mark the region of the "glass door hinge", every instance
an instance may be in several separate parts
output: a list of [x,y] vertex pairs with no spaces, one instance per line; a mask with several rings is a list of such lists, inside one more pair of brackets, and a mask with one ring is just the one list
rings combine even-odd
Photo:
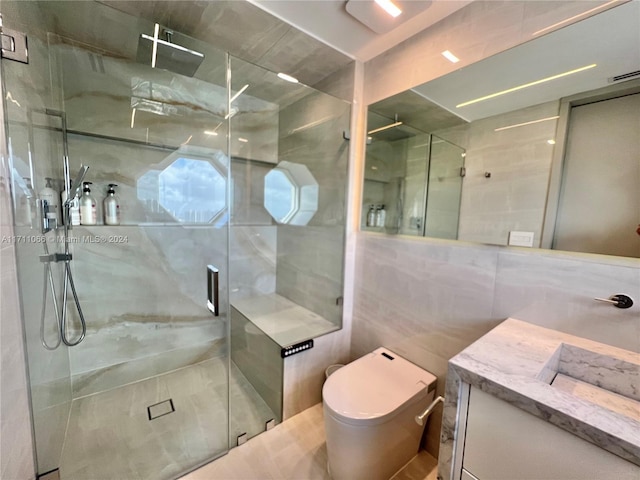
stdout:
[[27,37],[24,33],[3,27],[1,35],[2,57],[11,60],[17,61],[23,63],[28,64],[28,58]]

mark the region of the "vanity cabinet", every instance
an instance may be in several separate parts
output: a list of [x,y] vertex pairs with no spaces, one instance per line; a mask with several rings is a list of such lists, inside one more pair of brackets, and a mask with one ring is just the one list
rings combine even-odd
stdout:
[[[640,476],[640,467],[600,448],[570,433],[474,387],[470,387],[467,414],[466,429],[463,433],[464,445],[461,456],[462,460],[458,465],[459,479],[464,480],[586,480],[594,479],[638,480]],[[459,419],[459,428],[464,428],[464,419]]]

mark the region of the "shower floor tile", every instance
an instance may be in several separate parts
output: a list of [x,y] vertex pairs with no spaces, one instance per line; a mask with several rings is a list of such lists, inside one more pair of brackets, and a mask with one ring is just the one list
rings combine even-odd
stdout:
[[[225,452],[228,445],[226,360],[216,358],[179,370],[102,393],[73,400],[60,467],[60,480],[116,480],[151,479],[156,480],[173,478],[195,465],[208,461]],[[231,432],[242,430],[252,436],[264,430],[264,422],[275,416],[236,367],[232,363],[229,395],[232,400],[230,423]],[[149,420],[147,407],[171,398],[175,412]]]

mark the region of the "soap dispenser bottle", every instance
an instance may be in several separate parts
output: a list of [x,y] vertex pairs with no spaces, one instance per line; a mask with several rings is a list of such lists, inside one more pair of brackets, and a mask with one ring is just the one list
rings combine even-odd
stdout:
[[120,225],[120,208],[118,198],[115,194],[115,190],[116,184],[109,184],[107,194],[103,202],[104,220],[105,225]]
[[91,195],[90,184],[91,186],[92,182],[83,182],[83,192],[82,196],[80,200],[80,223],[83,225],[97,225],[97,215],[96,204],[95,200]]
[[48,207],[47,212],[44,212],[44,216],[48,218],[53,223],[58,224],[58,213],[59,197],[57,192],[53,189],[51,183],[53,178],[45,177],[46,185],[40,192],[40,200],[44,202],[45,200]]
[[371,204],[367,215],[367,219],[366,224],[368,227],[372,227],[376,226],[376,216],[375,205]]
[[[63,221],[68,221],[71,226],[75,226],[80,225],[80,209],[78,197],[75,192],[72,192],[73,197],[70,201],[68,215],[69,218],[63,218]],[[63,207],[69,197],[70,193],[66,189],[61,193],[62,203]],[[70,183],[73,184],[73,179],[70,179]],[[63,212],[63,216],[67,213]]]
[[377,210],[376,215],[376,226],[379,227],[385,227],[386,219],[386,214],[385,205],[381,205],[380,209]]

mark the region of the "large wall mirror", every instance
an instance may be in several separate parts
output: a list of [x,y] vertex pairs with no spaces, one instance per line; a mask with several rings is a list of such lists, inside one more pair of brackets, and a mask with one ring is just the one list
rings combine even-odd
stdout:
[[453,239],[490,244],[528,246],[640,258],[640,234],[636,233],[640,220],[640,3],[634,0],[551,33],[539,35],[530,41],[369,106],[362,230]]

